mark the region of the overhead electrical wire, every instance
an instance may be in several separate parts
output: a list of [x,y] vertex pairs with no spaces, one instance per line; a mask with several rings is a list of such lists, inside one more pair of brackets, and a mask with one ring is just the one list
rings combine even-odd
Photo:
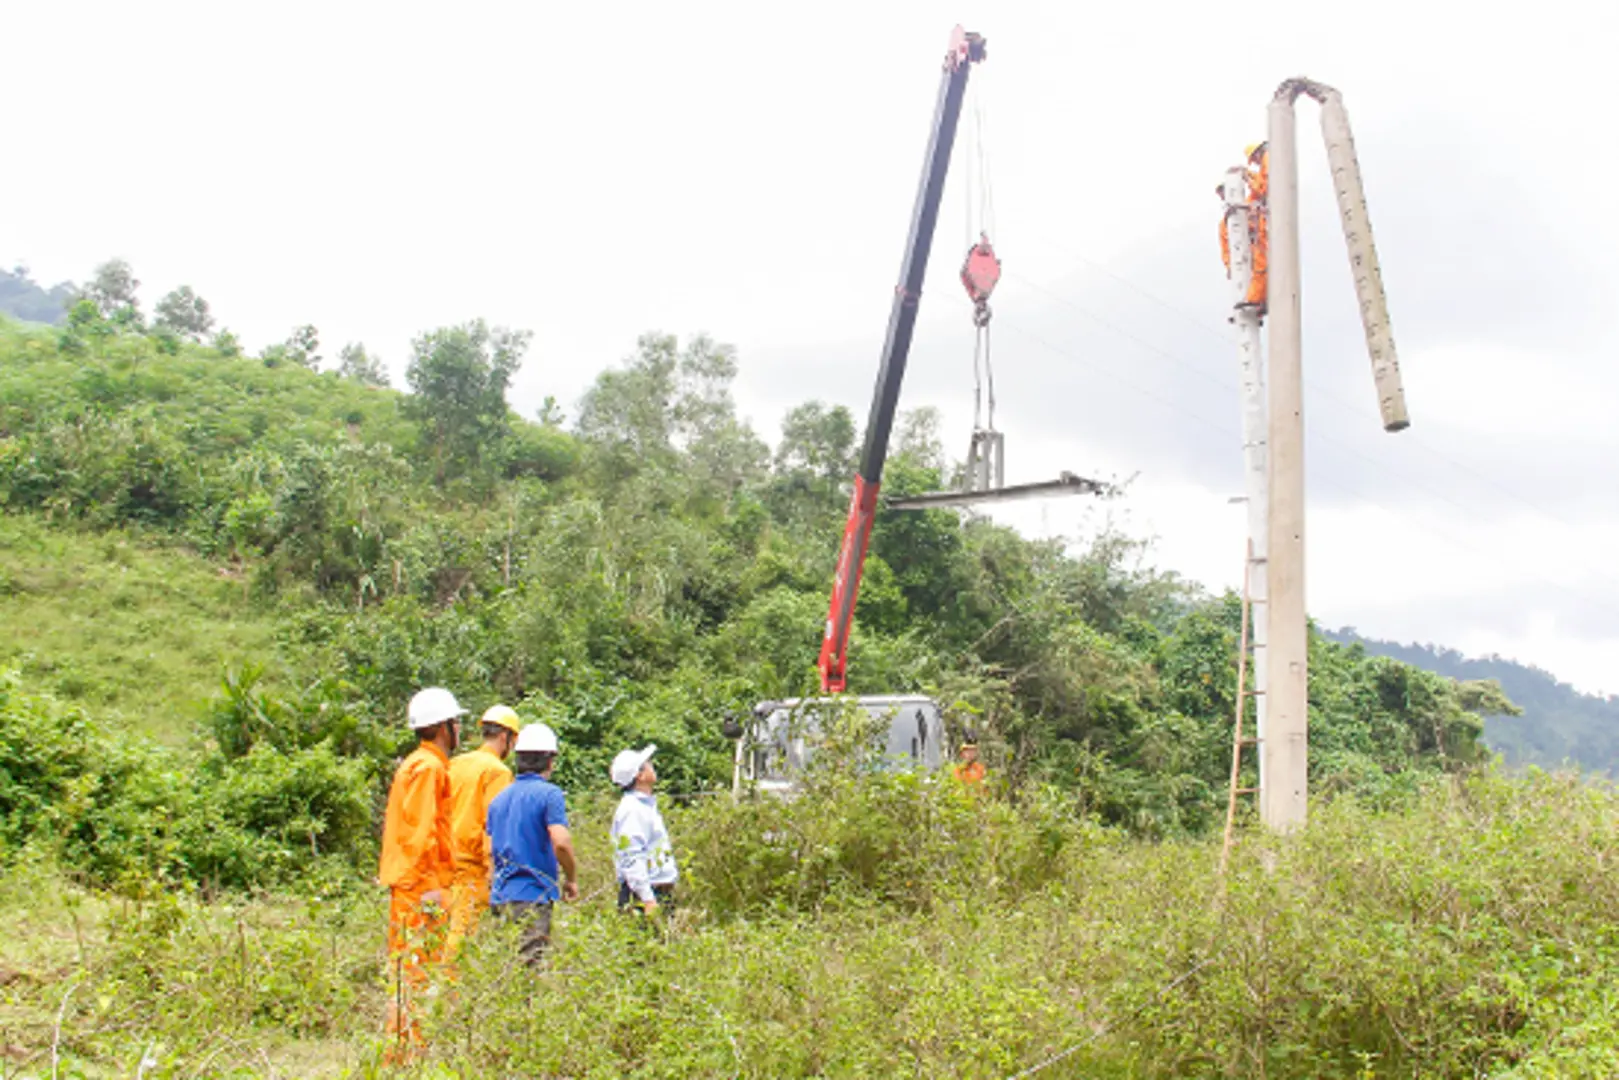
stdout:
[[[1563,528],[1578,529],[1576,525],[1476,469],[1451,457],[1412,433],[1401,433],[1401,443],[1415,446],[1435,459],[1469,476],[1486,487]],[[1105,265],[1066,246],[1046,240],[1045,245],[1050,249],[1080,261],[1118,282],[1154,304],[1200,330],[1229,345],[1229,331],[1208,322],[1162,298]],[[1350,400],[1329,387],[1305,376],[1304,383],[1310,390],[1347,411],[1362,418],[1374,417],[1375,413],[1359,402]],[[1585,564],[1600,576],[1619,583],[1609,572],[1592,564]],[[1022,279],[1024,283],[1053,296],[1058,295]],[[1210,373],[1193,364],[1192,368],[1207,377]]]
[[[1119,376],[1114,368],[1096,362],[1076,351],[1062,347],[1013,323],[1009,328],[1016,336],[1022,337],[1056,354],[1086,365],[1144,396],[1223,435],[1240,438],[1240,433],[1229,423],[1217,422]],[[1363,491],[1339,481],[1321,481],[1326,487],[1352,496],[1458,548],[1505,567],[1510,565],[1497,553],[1486,551],[1418,519],[1409,518]],[[1527,569],[1527,576],[1539,583],[1584,601],[1589,601],[1589,595],[1570,585],[1547,578],[1523,564],[1513,564],[1509,567],[1522,575]],[[1200,370],[1136,336],[1121,330],[1122,334],[1152,352],[1190,370]],[[1376,466],[1382,464],[1335,440],[1324,438],[1326,442],[1361,456]],[[1076,306],[1084,315],[1089,313]],[[1097,320],[1112,328],[1112,324]]]

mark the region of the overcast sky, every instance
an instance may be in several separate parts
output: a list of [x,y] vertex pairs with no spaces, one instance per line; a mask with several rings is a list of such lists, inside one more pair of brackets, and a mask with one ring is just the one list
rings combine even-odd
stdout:
[[[548,393],[570,402],[644,330],[706,331],[740,349],[742,409],[772,439],[788,406],[812,397],[847,404],[864,420],[949,30],[959,20],[988,37],[990,59],[974,72],[1005,278],[995,301],[995,363],[1010,482],[1047,479],[1059,471],[1138,478],[1122,502],[1025,504],[999,513],[1031,534],[1084,537],[1106,519],[1157,541],[1154,560],[1216,588],[1240,582],[1243,534],[1237,370],[1215,237],[1218,178],[1264,130],[1266,101],[1281,78],[1301,73],[1339,87],[1353,120],[1414,426],[1396,437],[1382,433],[1312,103],[1299,105],[1306,339],[1309,610],[1325,625],[1532,661],[1585,690],[1619,692],[1619,330],[1619,229],[1611,209],[1619,136],[1610,110],[1619,7],[1548,1],[1525,7],[1409,3],[1304,4],[822,3],[816,5],[197,3],[125,1],[12,5],[5,15],[9,163],[0,178],[0,262],[27,262],[41,280],[81,279],[110,255],[132,261],[149,305],[175,284],[192,284],[253,350],[314,322],[330,355],[355,339],[382,353],[398,380],[414,333],[479,316],[536,332],[514,401],[529,416]],[[971,422],[971,310],[953,277],[967,243],[963,128],[901,406],[938,405],[952,452],[964,454]]]

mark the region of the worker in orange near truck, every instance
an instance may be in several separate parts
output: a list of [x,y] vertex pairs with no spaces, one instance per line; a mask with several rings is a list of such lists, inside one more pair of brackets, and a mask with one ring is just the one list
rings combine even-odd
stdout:
[[450,901],[450,924],[445,956],[453,960],[463,940],[475,930],[480,913],[489,905],[491,872],[490,849],[486,826],[489,805],[497,794],[513,782],[513,774],[503,761],[511,752],[522,723],[517,713],[506,705],[494,705],[481,718],[482,741],[478,747],[451,760],[448,769],[450,785],[450,812],[454,867]]
[[978,785],[982,783],[986,774],[985,765],[979,760],[976,736],[968,732],[958,751],[959,759],[952,769],[954,779],[968,785]]
[[[1243,303],[1258,310],[1261,317],[1268,312],[1268,143],[1260,143],[1246,148],[1248,226],[1252,260],[1250,279]],[[1222,261],[1229,273],[1230,265],[1228,221],[1222,216],[1219,231]],[[1224,197],[1223,186],[1216,190]]]
[[390,996],[387,1027],[404,1044],[420,1044],[420,1033],[410,1008],[410,999],[426,991],[430,970],[439,963],[445,934],[445,908],[454,868],[451,842],[449,760],[459,741],[459,721],[464,712],[450,691],[436,687],[420,690],[408,704],[408,723],[419,739],[417,747],[397,766],[385,811],[378,880],[390,890],[388,941]]

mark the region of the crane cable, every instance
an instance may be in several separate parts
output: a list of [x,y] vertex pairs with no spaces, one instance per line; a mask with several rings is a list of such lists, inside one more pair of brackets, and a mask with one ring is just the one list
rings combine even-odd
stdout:
[[[986,151],[984,94],[980,78],[970,84],[968,90],[971,106],[968,116],[968,160],[966,164],[964,190],[966,209],[964,219],[968,251],[961,273],[963,283],[974,306],[975,343],[973,360],[974,382],[974,402],[973,423],[975,440],[981,430],[994,431],[995,394],[990,345],[990,311],[988,300],[1000,276],[1000,263],[991,246],[990,237],[995,230],[993,194]],[[987,389],[987,419],[984,410],[986,385]]]

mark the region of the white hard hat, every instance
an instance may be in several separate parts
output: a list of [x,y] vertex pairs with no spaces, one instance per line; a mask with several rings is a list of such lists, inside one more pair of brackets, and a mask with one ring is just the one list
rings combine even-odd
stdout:
[[517,737],[514,749],[516,753],[558,753],[557,737],[551,728],[543,723],[533,723],[524,727]]
[[465,714],[452,693],[446,689],[431,686],[418,692],[412,698],[408,707],[408,724],[414,729],[428,728]]
[[627,749],[616,755],[610,767],[610,777],[615,786],[626,788],[633,784],[645,763],[655,754],[657,748],[655,744],[649,744],[640,750]]

